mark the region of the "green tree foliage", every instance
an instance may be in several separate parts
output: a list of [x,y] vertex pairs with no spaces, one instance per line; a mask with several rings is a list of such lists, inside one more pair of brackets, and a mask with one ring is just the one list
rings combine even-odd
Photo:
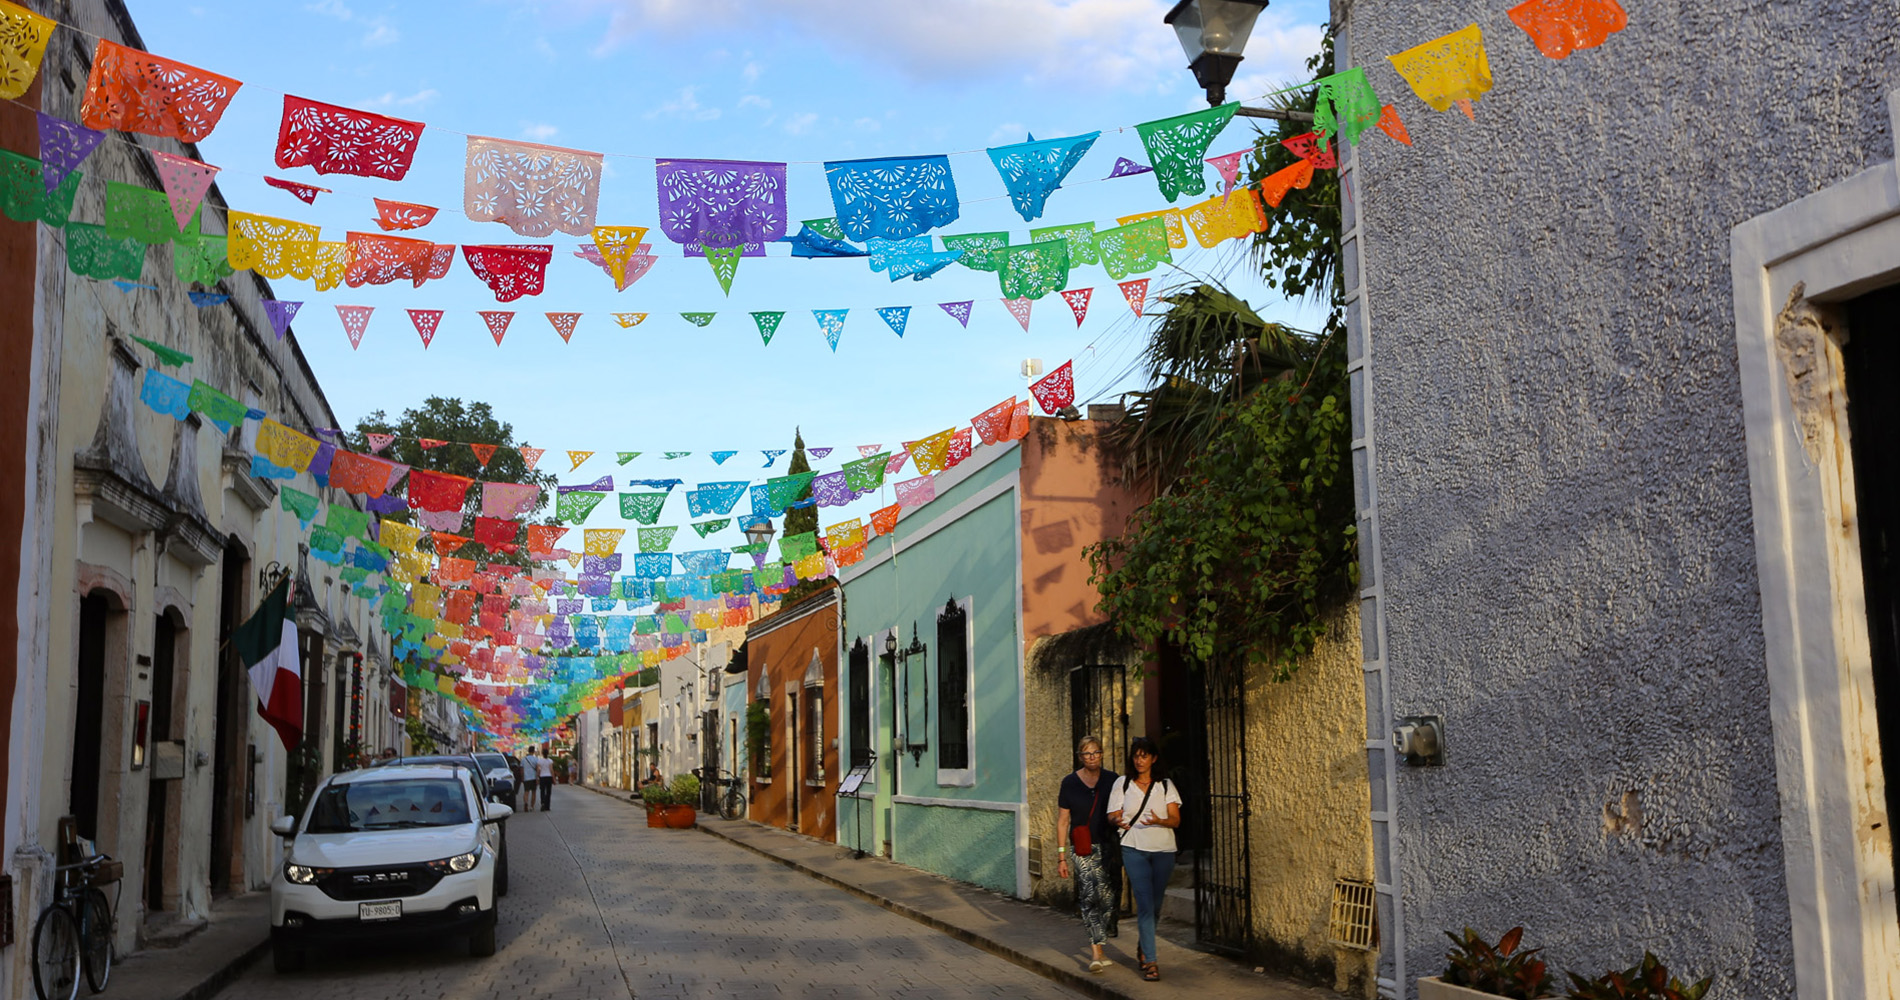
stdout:
[[[814,506],[788,510],[785,515],[783,537],[816,532],[819,527],[818,507]],[[821,591],[827,586],[827,580],[821,579],[801,580],[786,592],[781,606],[788,607],[796,602]],[[802,436],[802,430],[795,429],[794,451],[786,474],[795,474],[812,471]],[[813,489],[808,485],[798,496],[798,500],[809,500],[813,495]]]
[[[1358,577],[1338,244],[1340,225],[1337,171],[1321,170],[1307,189],[1290,192],[1252,243],[1252,254],[1267,286],[1290,298],[1307,298],[1330,306],[1324,330],[1315,336],[1266,321],[1224,288],[1202,283],[1168,291],[1148,350],[1149,389],[1134,394],[1126,419],[1110,436],[1124,454],[1126,477],[1158,495],[1132,517],[1126,533],[1087,550],[1102,609],[1125,635],[1142,644],[1172,643],[1198,664],[1254,659],[1272,664],[1277,680],[1289,677],[1325,631],[1327,617],[1350,599]],[[1305,123],[1281,123],[1257,139],[1248,172],[1256,181],[1294,161],[1279,140],[1310,130]],[[1332,72],[1331,38],[1306,65],[1315,77]],[[1314,96],[1308,91],[1287,95],[1282,108],[1311,112]]]

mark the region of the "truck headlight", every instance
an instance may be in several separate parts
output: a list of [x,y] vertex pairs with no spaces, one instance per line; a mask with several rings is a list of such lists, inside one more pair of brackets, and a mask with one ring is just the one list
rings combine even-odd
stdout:
[[479,847],[477,850],[445,859],[429,862],[430,867],[439,871],[451,873],[465,873],[474,869],[478,863],[481,856],[481,851]]
[[286,879],[293,883],[304,885],[314,884],[328,870],[294,864],[286,863],[284,870]]

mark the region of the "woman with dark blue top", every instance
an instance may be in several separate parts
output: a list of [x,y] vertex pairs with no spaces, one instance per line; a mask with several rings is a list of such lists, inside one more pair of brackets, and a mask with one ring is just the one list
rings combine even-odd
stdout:
[[[1062,848],[1058,864],[1058,877],[1070,877],[1070,855],[1074,855],[1076,893],[1082,919],[1089,932],[1092,954],[1089,971],[1099,974],[1113,964],[1105,957],[1104,946],[1114,903],[1103,861],[1109,848],[1108,795],[1118,779],[1115,773],[1102,768],[1103,751],[1100,739],[1086,735],[1077,745],[1080,768],[1063,779],[1059,791],[1057,835]],[[1088,830],[1089,850],[1085,853],[1074,850],[1074,831],[1084,828]]]

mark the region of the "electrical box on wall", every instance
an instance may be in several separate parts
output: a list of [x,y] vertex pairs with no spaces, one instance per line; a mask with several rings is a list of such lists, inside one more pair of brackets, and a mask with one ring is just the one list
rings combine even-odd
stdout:
[[1393,743],[1395,751],[1403,758],[1406,764],[1414,766],[1443,766],[1445,761],[1442,717],[1434,714],[1402,717],[1393,731]]
[[176,780],[184,778],[185,766],[185,755],[183,740],[157,741],[152,745],[151,768],[151,780]]

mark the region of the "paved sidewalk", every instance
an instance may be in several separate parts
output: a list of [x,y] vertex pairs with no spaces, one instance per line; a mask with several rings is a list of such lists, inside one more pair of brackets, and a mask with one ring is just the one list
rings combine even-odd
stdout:
[[[746,821],[727,821],[701,812],[699,830],[745,848],[1085,994],[1098,997],[1152,1000],[1157,986],[1141,980],[1134,961],[1136,938],[1134,919],[1122,919],[1120,937],[1109,940],[1106,951],[1117,966],[1098,976],[1087,972],[1087,934],[1077,917],[877,858],[853,859],[851,849]],[[1165,986],[1171,993],[1192,994],[1199,1000],[1340,1000],[1340,993],[1253,970],[1227,959],[1186,948],[1159,937],[1157,955]],[[631,809],[639,809],[622,790],[581,786],[616,799]]]
[[208,926],[174,949],[148,948],[114,964],[107,995],[150,1000],[202,1000],[215,995],[269,949],[269,892],[255,891],[217,902],[208,917]]

